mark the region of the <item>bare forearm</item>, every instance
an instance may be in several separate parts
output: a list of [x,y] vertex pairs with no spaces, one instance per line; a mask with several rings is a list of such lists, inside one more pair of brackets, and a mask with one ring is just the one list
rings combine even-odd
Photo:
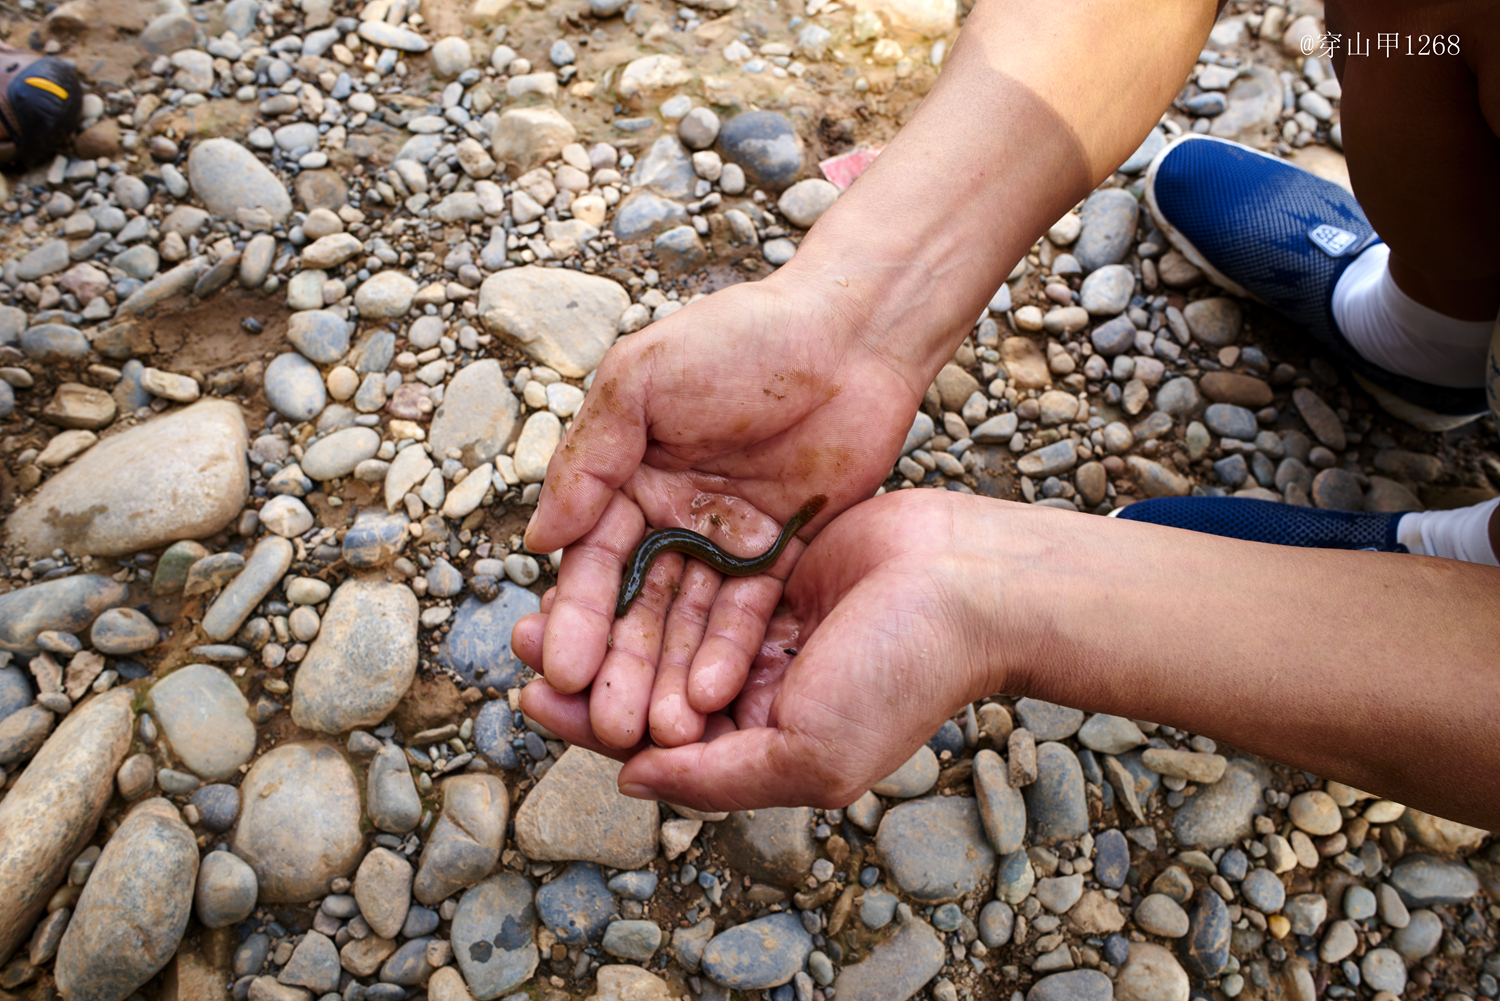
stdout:
[[1267,546],[1130,522],[1042,517],[1024,510],[1037,539],[1028,557],[1036,566],[1024,613],[1025,644],[997,670],[997,688],[1092,710],[1166,723],[1477,826],[1499,826],[1500,773],[1493,708],[1500,698],[1500,570],[1454,561],[1399,555]]
[[772,280],[807,284],[838,304],[863,336],[924,388],[1006,274],[1042,232],[1114,169],[1140,142],[1185,78],[1214,18],[1213,2],[1181,4],[1134,0],[1041,4],[1017,0],[981,0],[973,10],[935,88],[876,163],[817,224],[793,261]]

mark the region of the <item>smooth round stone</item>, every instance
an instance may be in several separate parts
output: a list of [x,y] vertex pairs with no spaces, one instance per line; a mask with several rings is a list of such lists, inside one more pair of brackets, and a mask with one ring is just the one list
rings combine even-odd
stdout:
[[1364,509],[1364,496],[1358,480],[1349,470],[1336,467],[1321,470],[1313,480],[1310,492],[1314,503],[1317,507],[1330,510],[1359,511]]
[[1258,766],[1244,759],[1237,759],[1229,763],[1221,779],[1212,785],[1204,787],[1177,810],[1173,820],[1174,833],[1182,845],[1210,849],[1229,844],[1249,833],[1252,816],[1259,807],[1266,780],[1265,772]]
[[43,365],[53,365],[74,361],[87,356],[91,348],[88,338],[77,329],[63,324],[47,323],[26,328],[20,335],[19,346],[27,357]]
[[1360,972],[1364,982],[1373,991],[1387,991],[1399,997],[1407,984],[1406,964],[1400,955],[1393,949],[1382,947],[1368,951],[1360,962]]
[[1090,273],[1106,265],[1118,264],[1128,251],[1136,230],[1139,208],[1135,198],[1127,191],[1120,189],[1107,189],[1090,194],[1081,211],[1081,230],[1073,249],[1073,255],[1085,273]]
[[1094,869],[1095,876],[1102,885],[1111,888],[1118,889],[1123,886],[1127,878],[1130,862],[1129,845],[1124,835],[1117,828],[1110,828],[1100,833],[1095,840],[1095,850]]
[[353,873],[362,853],[363,843],[361,797],[354,774],[340,752],[333,746],[312,742],[282,744],[257,759],[242,783],[243,806],[232,843],[232,850],[255,869],[264,902],[300,903],[326,894],[332,879]]
[[1253,440],[1258,432],[1258,425],[1254,414],[1244,407],[1225,403],[1215,403],[1207,407],[1203,416],[1203,421],[1212,432],[1220,436],[1234,438],[1244,441]]
[[795,254],[797,246],[794,242],[786,238],[776,238],[765,241],[761,248],[762,255],[770,265],[779,267],[789,262]]
[[1342,826],[1343,818],[1337,803],[1323,790],[1310,790],[1292,798],[1288,807],[1288,814],[1294,825],[1313,836],[1328,836],[1338,832]]
[[[535,902],[539,918],[553,931],[558,941],[568,945],[598,944],[612,918],[618,914],[618,906],[597,865],[592,863],[572,863],[555,879],[538,890]],[[656,881],[652,876],[652,891]]]
[[686,210],[678,203],[646,189],[633,192],[619,203],[611,223],[619,238],[623,240],[634,240],[683,221],[687,218]]
[[240,798],[238,787],[216,783],[202,786],[194,792],[190,802],[198,809],[201,825],[219,834],[232,828],[239,812]]
[[1053,741],[1037,745],[1037,780],[1023,789],[1032,843],[1048,844],[1080,836],[1088,830],[1089,820],[1082,769],[1075,754],[1064,745]]
[[285,586],[285,592],[288,602],[295,605],[317,605],[327,600],[333,591],[330,584],[317,578],[297,577]]
[[1436,905],[1461,903],[1473,898],[1479,891],[1478,877],[1468,867],[1460,863],[1422,854],[1412,854],[1404,857],[1393,866],[1389,881],[1408,907],[1427,907]]
[[380,446],[380,434],[373,429],[364,427],[351,427],[325,436],[312,444],[305,452],[300,464],[303,472],[315,480],[324,481],[349,476],[360,462],[375,456]]
[[443,786],[443,809],[427,840],[413,884],[413,894],[418,901],[430,906],[477,882],[494,868],[504,840],[509,800],[505,784],[499,777],[485,774],[462,774],[446,780]]
[[436,660],[442,667],[458,674],[468,685],[505,691],[517,685],[529,670],[510,650],[510,633],[519,619],[540,610],[540,600],[533,592],[508,581],[500,583],[498,596],[488,603],[471,596],[458,606]]
[[389,714],[411,686],[418,660],[417,639],[418,602],[411,589],[401,584],[348,580],[334,594],[321,621],[319,632],[297,674],[290,714],[298,726],[335,735],[360,726],[377,724]]
[[29,683],[20,669],[15,667],[0,668],[0,721],[31,704],[33,700],[33,693]]
[[310,421],[321,412],[327,403],[326,387],[317,366],[299,354],[288,352],[280,355],[267,366],[264,376],[264,384],[267,400],[281,415],[294,422]]
[[427,960],[427,949],[434,940],[429,938],[419,938],[403,942],[382,965],[379,974],[381,983],[415,988],[428,980],[434,970]]
[[211,138],[194,144],[187,163],[188,180],[194,192],[214,216],[240,221],[242,212],[249,214],[264,212],[272,222],[282,222],[291,214],[292,205],[283,183],[251,152],[231,139]]
[[98,652],[114,656],[131,654],[148,649],[158,643],[160,638],[158,627],[148,616],[131,608],[115,608],[104,611],[95,621],[90,632],[91,643]]
[[788,188],[778,199],[777,205],[783,215],[793,224],[802,228],[810,228],[817,220],[839,197],[840,191],[834,184],[820,178],[801,180]]
[[995,851],[1001,855],[1009,855],[1023,848],[1027,820],[1025,802],[1021,792],[1010,785],[1007,765],[995,751],[984,749],[975,754],[973,777],[978,808],[984,828]]
[[385,319],[403,317],[409,311],[418,289],[417,283],[403,272],[388,270],[379,273],[359,285],[355,293],[355,305],[362,317],[374,319]]
[[1247,902],[1264,914],[1271,914],[1280,911],[1285,902],[1285,887],[1281,880],[1268,869],[1258,868],[1248,873],[1241,883],[1240,889]]
[[870,788],[875,794],[903,798],[912,798],[926,793],[937,781],[939,770],[937,758],[930,747],[924,745],[894,773]]
[[792,184],[801,170],[803,159],[802,144],[791,121],[781,113],[769,111],[750,111],[734,116],[722,125],[717,138],[717,149],[723,159],[738,166],[742,169],[749,184],[775,191],[783,190]]
[[1084,721],[1084,711],[1029,698],[1018,699],[1015,708],[1020,725],[1029,730],[1038,742],[1062,740],[1078,732]]
[[[300,352],[314,363],[325,365],[332,364],[342,358],[348,350],[351,330],[350,324],[336,314],[325,310],[305,310],[293,314],[288,321],[287,340]],[[336,239],[343,237],[352,240],[346,233],[325,239]]]
[[1181,938],[1189,932],[1189,920],[1187,914],[1177,901],[1161,893],[1153,893],[1148,895],[1137,905],[1133,914],[1133,920],[1140,928],[1150,934],[1168,938]]
[[1004,901],[995,900],[987,903],[981,911],[978,923],[979,936],[987,948],[994,949],[1008,944],[1013,934],[1015,918],[1012,908]]
[[1097,326],[1090,334],[1090,339],[1097,352],[1106,357],[1114,357],[1122,355],[1134,347],[1137,330],[1128,315],[1120,315]]
[[1232,928],[1227,907],[1221,897],[1209,888],[1199,890],[1189,917],[1189,934],[1181,942],[1181,954],[1184,965],[1189,973],[1205,979],[1213,979],[1219,975],[1229,960]]
[[1377,900],[1375,894],[1365,886],[1355,884],[1348,887],[1344,895],[1342,903],[1344,916],[1350,920],[1362,921],[1375,916],[1377,909]]
[[734,926],[711,939],[705,949],[701,963],[704,973],[717,984],[737,991],[760,990],[788,983],[803,966],[813,947],[813,940],[797,918],[787,913],[775,913]]
[[1183,309],[1183,316],[1194,339],[1207,346],[1215,348],[1228,346],[1237,339],[1242,321],[1242,312],[1237,302],[1227,297],[1213,297],[1188,303]]
[[1189,996],[1189,977],[1169,950],[1153,943],[1139,942],[1130,944],[1128,959],[1120,969],[1114,987],[1114,1001],[1185,1001]]
[[1112,1001],[1113,989],[1108,977],[1096,970],[1071,970],[1046,976],[1036,982],[1026,994],[1026,1001]]
[[421,800],[411,775],[409,761],[404,751],[396,745],[388,744],[381,747],[372,758],[368,776],[368,795],[367,810],[373,825],[379,830],[394,834],[403,835],[413,830],[420,821],[423,809]]
[[1083,893],[1083,878],[1081,874],[1075,874],[1068,876],[1043,878],[1037,882],[1035,893],[1038,900],[1044,907],[1056,914],[1066,913],[1077,903]]
[[1269,405],[1273,398],[1271,387],[1264,381],[1251,375],[1224,372],[1207,372],[1200,378],[1199,387],[1202,393],[1211,400],[1245,407],[1258,408]]
[[59,991],[69,998],[125,998],[164,968],[177,950],[192,910],[194,881],[199,865],[197,844],[171,802],[153,798],[136,806],[108,841],[83,891],[58,948],[55,972]]
[[390,939],[396,938],[406,923],[410,903],[413,874],[412,866],[404,856],[383,847],[375,847],[362,860],[354,880],[354,902],[375,935]]
[[1319,946],[1319,958],[1328,963],[1338,963],[1353,953],[1359,944],[1358,930],[1351,921],[1339,920],[1331,923]]
[[198,776],[213,782],[236,776],[240,766],[250,759],[256,747],[256,732],[248,717],[248,703],[230,676],[218,668],[202,664],[192,664],[175,671],[150,688],[149,697],[158,723],[177,757]]
[[401,930],[401,936],[408,938],[414,938],[429,935],[435,931],[439,926],[441,918],[438,912],[413,904],[408,908],[406,920]]
[[194,892],[194,908],[199,921],[207,928],[219,928],[238,923],[250,915],[257,901],[258,886],[253,870],[237,856],[227,851],[213,851],[204,856],[199,868],[196,888]]
[[609,924],[603,934],[602,945],[604,951],[621,958],[640,963],[647,962],[660,946],[662,932],[658,925],[648,920],[621,920]]
[[1314,935],[1327,918],[1328,906],[1326,898],[1316,893],[1304,893],[1292,897],[1284,907],[1284,912],[1291,924],[1291,930],[1298,935]]
[[1438,947],[1444,929],[1441,919],[1431,910],[1421,909],[1410,912],[1410,920],[1406,927],[1397,930],[1391,940],[1391,944],[1408,963],[1414,963],[1434,953]]
[[1186,377],[1178,377],[1168,381],[1158,389],[1155,399],[1155,408],[1168,415],[1179,415],[1188,413],[1197,407],[1200,401],[1198,390],[1192,380]]
[[697,107],[687,112],[679,123],[678,134],[683,145],[692,150],[704,150],[711,146],[718,137],[721,130],[721,121],[718,115],[706,107]]
[[891,877],[906,893],[923,902],[940,902],[963,896],[988,879],[995,869],[996,856],[984,832],[976,800],[966,797],[929,797],[900,804],[884,814],[875,841]]
[[622,872],[611,878],[607,885],[609,890],[616,895],[628,900],[647,901],[653,896],[658,884],[658,876],[653,872],[643,870]]
[[1117,264],[1110,264],[1099,268],[1088,275],[1081,284],[1079,290],[1080,304],[1089,314],[1097,316],[1114,316],[1123,312],[1128,307],[1135,288],[1135,277],[1127,267]]
[[196,790],[201,783],[197,777],[171,768],[162,768],[157,771],[156,779],[162,790],[170,795],[186,795]]
[[518,874],[503,873],[491,877],[465,891],[454,915],[451,928],[451,941],[459,969],[477,1001],[492,1001],[526,983],[536,968],[540,956],[534,939],[537,922],[531,882]]
[[1077,739],[1083,746],[1098,753],[1116,755],[1122,754],[1145,743],[1146,739],[1134,722],[1126,718],[1104,714],[1095,714],[1089,718],[1077,732]]
[[259,511],[260,522],[270,531],[285,538],[293,538],[303,535],[311,529],[315,523],[314,516],[300,499],[290,495],[282,494],[271,498]]
[[860,913],[862,923],[871,930],[878,930],[889,924],[894,918],[899,899],[894,895],[875,889],[864,895]]
[[463,575],[446,560],[439,558],[429,570],[426,575],[429,596],[439,598],[453,597],[463,590]]

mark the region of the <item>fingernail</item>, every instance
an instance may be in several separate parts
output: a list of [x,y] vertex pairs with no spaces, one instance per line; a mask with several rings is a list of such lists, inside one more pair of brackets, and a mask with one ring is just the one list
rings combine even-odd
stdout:
[[619,790],[623,795],[640,799],[655,800],[659,797],[651,788],[643,784],[627,782],[620,784]]

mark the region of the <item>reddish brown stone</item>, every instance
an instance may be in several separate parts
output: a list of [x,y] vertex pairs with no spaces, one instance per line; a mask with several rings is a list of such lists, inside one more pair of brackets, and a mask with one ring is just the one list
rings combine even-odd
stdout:
[[1260,408],[1272,403],[1272,390],[1268,383],[1254,376],[1225,372],[1208,372],[1200,378],[1199,387],[1204,396],[1215,402],[1228,403],[1251,408]]

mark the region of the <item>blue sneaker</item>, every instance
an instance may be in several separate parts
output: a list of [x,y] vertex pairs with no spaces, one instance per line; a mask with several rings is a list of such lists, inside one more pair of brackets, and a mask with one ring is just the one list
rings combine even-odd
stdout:
[[1353,372],[1356,381],[1388,411],[1424,430],[1435,431],[1456,427],[1489,411],[1484,390],[1446,388],[1389,372],[1365,360],[1339,333],[1332,311],[1332,293],[1341,274],[1360,253],[1381,241],[1351,193],[1276,157],[1227,140],[1189,134],[1167,146],[1149,165],[1145,189],[1146,205],[1173,246],[1219,286],[1236,295],[1261,301],[1309,332],[1326,352]]
[[1145,500],[1109,511],[1109,517],[1144,522],[1254,542],[1313,548],[1409,553],[1409,549],[1397,541],[1397,526],[1403,513],[1389,514],[1322,510],[1248,498],[1184,497]]

